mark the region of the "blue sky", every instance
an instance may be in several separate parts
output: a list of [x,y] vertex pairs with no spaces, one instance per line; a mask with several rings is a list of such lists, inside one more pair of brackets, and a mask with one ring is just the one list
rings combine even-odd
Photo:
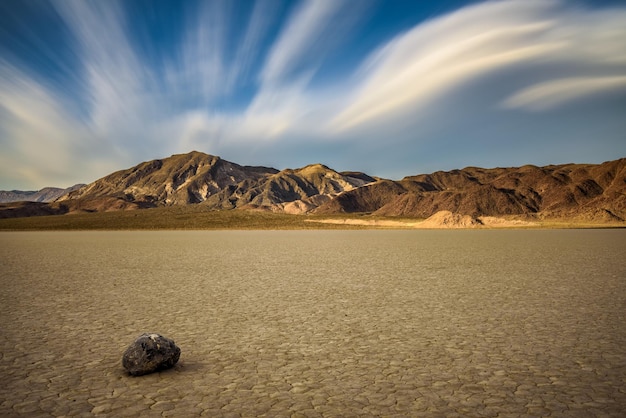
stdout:
[[626,156],[626,4],[622,1],[507,0],[503,1],[339,0],[284,1],[58,0],[0,1],[0,189],[33,189],[87,182],[146,160],[198,150],[241,164],[294,168],[319,161],[337,170],[357,170],[392,179],[414,174],[472,166],[484,167],[557,164],[571,162],[597,163]]

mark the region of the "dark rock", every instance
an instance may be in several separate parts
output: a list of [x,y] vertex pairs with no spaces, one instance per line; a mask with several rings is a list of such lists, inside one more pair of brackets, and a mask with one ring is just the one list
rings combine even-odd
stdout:
[[179,359],[181,351],[179,347],[170,339],[155,333],[144,333],[137,338],[126,350],[123,355],[122,364],[125,369],[132,375],[138,376],[173,367]]

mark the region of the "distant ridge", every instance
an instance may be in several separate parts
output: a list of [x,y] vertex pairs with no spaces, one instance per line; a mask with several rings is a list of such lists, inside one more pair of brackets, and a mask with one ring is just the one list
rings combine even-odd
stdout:
[[0,203],[4,203],[24,201],[31,202],[50,202],[55,200],[68,193],[85,186],[84,184],[78,184],[67,188],[47,187],[37,191],[21,191],[17,190],[7,191],[0,191]]
[[410,176],[398,181],[376,178],[360,172],[338,172],[322,164],[313,164],[297,169],[278,170],[266,167],[239,165],[214,156],[195,151],[142,163],[128,169],[118,171],[62,196],[52,203],[0,205],[0,217],[30,216],[82,212],[127,210],[176,205],[200,205],[208,210],[259,210],[297,214],[309,213],[326,214],[358,213],[426,219],[441,211],[476,218],[483,216],[505,216],[523,219],[566,219],[589,222],[623,222],[626,218],[626,158],[598,164],[569,164],[540,167],[529,165],[521,167],[487,169],[475,167]]

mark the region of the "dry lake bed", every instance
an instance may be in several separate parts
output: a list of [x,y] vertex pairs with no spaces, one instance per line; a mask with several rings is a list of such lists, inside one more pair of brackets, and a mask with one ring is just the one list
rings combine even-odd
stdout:
[[[623,417],[626,410],[626,230],[213,231],[93,232],[0,232],[0,416],[46,417],[106,415],[113,416],[310,417],[403,416],[516,417],[520,416]],[[126,347],[142,332],[158,332],[174,340],[183,352],[174,369],[140,377],[127,376],[120,361]]]

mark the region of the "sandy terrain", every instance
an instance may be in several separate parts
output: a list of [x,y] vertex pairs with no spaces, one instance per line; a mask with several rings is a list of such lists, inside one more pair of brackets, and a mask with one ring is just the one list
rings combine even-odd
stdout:
[[375,226],[381,227],[404,228],[413,228],[418,226],[421,222],[407,222],[403,221],[383,220],[359,219],[350,219],[347,218],[343,219],[307,219],[306,222],[316,222],[328,224],[345,225],[352,225]]
[[343,225],[358,225],[397,228],[449,229],[482,228],[508,228],[537,226],[537,223],[519,220],[509,220],[502,218],[485,216],[477,218],[473,218],[467,215],[454,214],[448,211],[440,211],[425,220],[416,222],[387,220],[353,219],[332,219],[308,220],[306,221]]

